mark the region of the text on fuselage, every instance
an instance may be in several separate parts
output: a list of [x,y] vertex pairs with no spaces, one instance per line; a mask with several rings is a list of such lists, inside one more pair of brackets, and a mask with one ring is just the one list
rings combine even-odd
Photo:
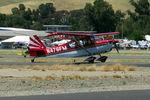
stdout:
[[47,51],[48,54],[60,52],[68,49],[67,48],[66,46],[62,46],[58,47],[48,48]]

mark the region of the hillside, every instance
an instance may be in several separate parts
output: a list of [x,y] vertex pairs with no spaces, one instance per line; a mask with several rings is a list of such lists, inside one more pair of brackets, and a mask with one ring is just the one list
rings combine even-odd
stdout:
[[[55,6],[57,10],[61,10],[63,9],[68,10],[79,9],[84,7],[87,2],[93,3],[92,2],[95,0],[0,0],[0,13],[4,13],[7,14],[11,13],[11,9],[14,7],[19,7],[17,6],[21,3],[25,4],[27,8],[30,8],[35,9],[42,3],[47,3],[49,2],[54,3]],[[123,10],[121,11],[126,11],[128,9],[133,9],[129,3],[128,4],[129,0],[105,0],[108,1],[111,5],[112,3],[112,5],[115,10],[118,9]]]

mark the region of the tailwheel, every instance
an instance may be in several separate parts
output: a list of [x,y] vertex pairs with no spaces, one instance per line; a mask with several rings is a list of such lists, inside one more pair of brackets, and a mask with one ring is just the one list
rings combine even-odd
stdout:
[[31,59],[32,64],[33,63],[35,59],[34,57],[33,59]]
[[106,56],[101,56],[101,57],[97,59],[97,61],[101,61],[102,63],[106,62],[106,61],[108,57]]
[[90,63],[94,63],[94,60],[97,58],[92,56],[84,60],[87,61]]

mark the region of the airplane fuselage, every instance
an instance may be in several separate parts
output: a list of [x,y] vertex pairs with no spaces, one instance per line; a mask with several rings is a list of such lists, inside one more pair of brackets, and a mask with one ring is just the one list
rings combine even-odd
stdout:
[[75,49],[73,50],[67,51],[67,47],[62,48],[64,51],[64,49],[68,52],[60,52],[58,51],[61,51],[61,49],[56,49],[58,48],[54,49],[46,49],[51,52],[56,52],[57,51],[58,52],[60,53],[49,54],[46,56],[53,57],[79,57],[86,56],[90,56],[88,52],[89,52],[93,55],[102,54],[103,53],[110,52],[112,50],[113,44],[114,43],[107,43],[107,44],[96,46],[92,46],[84,49],[86,49],[86,50],[78,48],[79,49]]
[[50,47],[41,47],[41,49],[35,49],[37,48],[30,50],[30,56],[37,57],[35,56],[39,57],[42,56],[57,57],[74,57],[87,56],[99,54],[108,52],[112,50],[113,44],[113,42],[116,40],[101,40],[97,41],[89,45],[87,45],[83,47],[83,43],[81,46],[81,44],[77,46],[74,45],[76,44],[72,45],[71,46],[72,42],[66,43],[58,46]]

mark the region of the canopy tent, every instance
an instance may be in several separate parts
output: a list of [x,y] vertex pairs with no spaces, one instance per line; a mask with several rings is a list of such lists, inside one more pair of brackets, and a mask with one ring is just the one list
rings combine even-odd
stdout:
[[29,36],[17,36],[1,41],[2,45],[2,48],[9,49],[11,49],[14,48],[12,49],[16,48],[20,48],[24,47],[22,48],[26,47],[29,43]]
[[145,35],[145,39],[148,41],[150,41],[150,35]]
[[1,40],[2,43],[7,42],[7,43],[10,42],[20,42],[29,43],[29,36],[16,36],[2,41]]

